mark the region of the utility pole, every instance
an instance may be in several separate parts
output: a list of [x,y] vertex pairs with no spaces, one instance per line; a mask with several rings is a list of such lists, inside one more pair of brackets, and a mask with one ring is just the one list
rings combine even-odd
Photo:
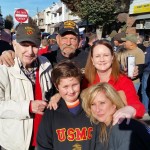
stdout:
[[39,26],[39,11],[37,6],[37,26]]

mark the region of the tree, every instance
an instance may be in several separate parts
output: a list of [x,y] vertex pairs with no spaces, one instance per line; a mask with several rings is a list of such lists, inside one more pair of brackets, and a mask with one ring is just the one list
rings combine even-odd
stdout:
[[131,2],[131,0],[116,0],[116,12],[119,13],[127,13],[129,11],[129,7]]
[[14,24],[13,17],[10,15],[9,15],[5,17],[5,28],[11,30]]
[[83,20],[87,20],[94,24],[103,26],[103,25],[114,21],[115,19],[116,13],[119,13],[119,11],[125,11],[123,10],[127,9],[127,4],[129,4],[130,0],[70,0],[61,0],[73,13],[77,15]]
[[81,19],[90,21],[90,22],[94,24],[101,25],[105,22],[109,21],[107,20],[112,20],[112,19],[114,15],[113,13],[115,9],[114,6],[114,0],[109,0],[105,1],[101,0],[79,0],[73,0],[70,2],[66,0],[62,0],[66,5],[67,3],[67,7],[72,10],[74,14],[78,15]]

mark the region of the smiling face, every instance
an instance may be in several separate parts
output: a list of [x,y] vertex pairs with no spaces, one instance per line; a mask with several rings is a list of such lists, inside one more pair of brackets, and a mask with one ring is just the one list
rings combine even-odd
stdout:
[[107,125],[109,125],[110,124],[112,120],[112,116],[115,112],[116,110],[116,106],[106,97],[105,93],[101,91],[102,92],[98,92],[96,96],[94,98],[91,104],[91,112],[94,118],[96,119],[100,122],[102,122],[106,124]]
[[57,41],[58,44],[61,50],[62,55],[65,57],[70,57],[70,55],[74,54],[77,48],[78,48],[79,42],[78,37],[76,35],[72,34],[66,34],[61,36],[59,35],[56,37]]
[[65,78],[61,78],[59,83],[57,87],[59,92],[59,93],[63,99],[67,102],[72,103],[70,102],[75,102],[77,100],[80,93],[80,82],[78,78],[72,77],[69,77]]
[[24,42],[18,43],[16,42],[14,47],[16,55],[20,60],[25,68],[26,68],[30,67],[35,60],[36,60],[38,52],[38,47],[34,44],[30,42]]
[[98,71],[100,72],[104,72],[108,71],[111,67],[113,59],[113,57],[109,48],[103,45],[98,45],[94,47],[93,51],[93,55],[91,59],[92,59],[93,64]]

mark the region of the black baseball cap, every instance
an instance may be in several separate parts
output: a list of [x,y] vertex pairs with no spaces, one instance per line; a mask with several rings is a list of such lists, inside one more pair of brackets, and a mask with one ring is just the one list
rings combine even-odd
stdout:
[[21,42],[28,41],[33,43],[37,46],[40,46],[41,42],[41,33],[38,27],[32,24],[28,23],[22,23],[21,25],[20,23],[17,29],[16,36],[16,40],[19,44]]
[[60,25],[59,32],[59,34],[62,35],[66,33],[67,32],[71,32],[77,35],[79,35],[79,29],[77,25],[74,21],[70,20],[68,20],[64,22]]

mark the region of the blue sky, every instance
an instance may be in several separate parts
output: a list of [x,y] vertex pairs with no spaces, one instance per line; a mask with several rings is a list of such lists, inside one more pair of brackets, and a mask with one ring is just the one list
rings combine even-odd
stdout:
[[15,8],[20,8],[27,9],[30,16],[34,16],[36,13],[38,8],[38,11],[41,11],[50,6],[54,3],[52,2],[57,2],[60,0],[0,0],[0,3],[2,14],[4,18],[8,15],[10,14],[11,15],[14,17],[14,12]]

